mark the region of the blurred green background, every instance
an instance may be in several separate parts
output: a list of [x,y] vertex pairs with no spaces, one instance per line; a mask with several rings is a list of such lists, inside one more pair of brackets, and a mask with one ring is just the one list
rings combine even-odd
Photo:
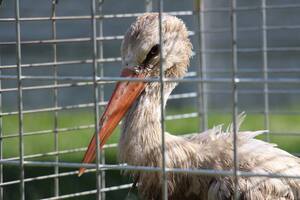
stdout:
[[[74,175],[59,178],[60,182],[60,194],[68,194],[83,191],[94,190],[96,182],[94,173],[88,173],[79,178],[75,173]],[[85,129],[87,130],[74,131],[59,133],[59,150],[65,150],[83,147],[86,147],[93,133],[93,129]],[[44,153],[54,151],[54,133],[42,135],[24,137],[24,143],[25,155]],[[65,112],[59,113],[58,128],[65,128],[83,125],[88,125],[93,123],[93,114],[91,110],[81,110],[83,111]],[[50,113],[39,113],[37,114],[26,114],[24,117],[24,127],[25,131],[30,131],[47,130],[53,128],[53,123],[54,115]],[[270,115],[270,131],[275,130],[278,132],[293,132],[300,130],[299,116],[283,115]],[[26,195],[27,199],[38,199],[52,196],[53,192],[53,179],[47,179],[45,180],[37,180],[26,183]],[[183,119],[166,121],[166,130],[176,135],[197,132],[199,124],[199,118],[192,118],[188,119]],[[278,144],[279,147],[290,152],[300,152],[300,136],[283,135],[277,136],[271,134],[271,142]],[[249,114],[241,127],[242,130],[256,130],[263,129],[263,116],[256,114]],[[114,186],[131,182],[131,177],[121,176],[119,171],[106,171],[106,186]],[[4,156],[6,158],[18,156],[18,138],[3,140]],[[3,130],[5,136],[18,130],[18,121],[17,116],[3,117]],[[53,173],[53,168],[43,167],[25,167],[25,178],[45,175]],[[209,114],[209,127],[219,124],[224,124],[225,128],[231,121],[231,115],[221,114],[216,113],[214,114]],[[17,167],[9,166],[4,166],[4,181],[17,180],[19,176]],[[83,152],[59,155],[59,160],[65,162],[80,162],[83,156]],[[18,199],[18,183],[10,186],[6,186],[4,192],[5,199]],[[105,193],[108,199],[124,199],[128,193],[128,189]],[[105,155],[107,163],[116,163],[116,148],[105,149]],[[173,109],[168,109],[168,115],[193,112],[192,108]],[[117,129],[108,143],[117,143],[119,136],[119,129]],[[46,157],[25,160],[44,161],[54,161],[54,156],[44,156]],[[75,198],[84,199],[90,199],[94,197],[94,194]],[[77,169],[60,168],[60,172],[73,171]],[[135,190],[129,199],[136,199]],[[265,139],[265,135],[260,135],[259,139]]]

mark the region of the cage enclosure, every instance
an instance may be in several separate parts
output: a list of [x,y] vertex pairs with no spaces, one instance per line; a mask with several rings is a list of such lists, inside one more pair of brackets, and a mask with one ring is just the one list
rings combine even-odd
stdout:
[[133,178],[120,175],[127,165],[117,164],[116,152],[119,135],[119,127],[101,153],[101,159],[96,163],[101,168],[90,167],[82,178],[77,176],[83,154],[93,133],[99,129],[98,121],[111,94],[122,67],[120,49],[124,34],[135,18],[146,12],[164,12],[182,19],[188,27],[190,39],[193,45],[193,55],[187,75],[170,96],[165,114],[162,121],[162,128],[175,135],[199,133],[218,124],[236,122],[238,113],[245,111],[247,117],[241,128],[243,130],[270,130],[259,138],[275,144],[298,157],[300,153],[300,105],[300,53],[300,3],[295,0],[278,1],[254,0],[229,0],[225,1],[201,0],[176,1],[172,0],[138,0],[116,1],[92,0],[83,2],[79,0],[50,0],[46,1],[28,0],[3,0],[0,7],[0,175],[0,199],[64,199],[68,198],[91,199],[137,199],[136,189],[132,189]]

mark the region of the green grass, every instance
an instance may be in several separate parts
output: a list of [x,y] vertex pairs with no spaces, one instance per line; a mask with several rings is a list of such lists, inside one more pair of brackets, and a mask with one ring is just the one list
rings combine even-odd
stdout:
[[[87,146],[94,131],[94,128],[81,130],[64,132],[59,132],[58,137],[59,150],[64,150],[83,147]],[[79,178],[75,175],[60,178],[60,194],[68,194],[81,191],[93,190],[95,187],[95,173],[90,173]],[[24,136],[24,145],[25,155],[51,152],[54,151],[54,133],[49,133],[41,135]],[[53,129],[54,125],[54,113],[37,113],[35,114],[24,114],[24,133],[28,132]],[[93,111],[84,110],[86,111],[59,112],[58,128],[67,128],[76,126],[93,124]],[[294,115],[270,115],[270,130],[283,133],[292,132],[300,132],[300,125],[299,117]],[[26,199],[36,199],[45,198],[53,196],[53,179],[48,179],[44,180],[36,181],[26,183],[25,189],[26,195]],[[166,128],[168,132],[177,135],[197,132],[200,122],[199,118],[192,118],[188,119],[183,119],[168,121],[166,123]],[[271,136],[271,142],[276,143],[282,148],[290,152],[300,152],[300,136],[287,136],[289,135],[275,136]],[[19,137],[7,138],[3,139],[3,153],[5,158],[18,156],[19,146]],[[257,130],[264,129],[263,119],[263,115],[248,115],[241,128],[243,130]],[[2,118],[3,120],[3,135],[6,136],[13,134],[18,134],[18,120],[17,116],[6,116]],[[114,186],[130,182],[130,178],[120,176],[120,171],[107,171],[106,176],[106,186]],[[25,177],[35,177],[53,173],[53,168],[33,167],[25,167]],[[210,114],[208,117],[209,127],[219,124],[226,126],[231,122],[231,115],[224,115]],[[19,172],[18,167],[10,166],[4,166],[4,182],[19,179]],[[5,199],[19,199],[18,192],[19,184],[4,187],[4,195]],[[80,162],[84,152],[65,154],[59,156],[60,161],[69,162]],[[124,199],[127,194],[128,190],[119,190],[121,191],[107,193],[107,199]],[[116,163],[116,148],[106,150],[106,160],[110,163]],[[176,110],[168,110],[167,113],[172,115],[176,114],[193,112],[193,109],[178,109]],[[119,136],[119,127],[108,142],[109,143],[117,143]],[[53,155],[28,160],[37,160],[50,161],[54,159]],[[95,199],[93,195],[80,197],[80,199]],[[60,168],[60,172],[66,171],[75,169]],[[260,136],[262,139],[266,136]]]
[[[77,130],[64,132],[60,132],[58,137],[59,149],[64,150],[82,147],[86,147],[94,131],[93,129],[84,129],[82,130]],[[50,151],[54,151],[54,133],[49,134],[26,136],[24,138],[24,143],[25,155],[50,152]],[[35,114],[28,114],[24,115],[24,132],[38,131],[43,130],[49,130],[53,129],[54,119],[54,115],[51,113],[37,113]],[[93,112],[85,111],[74,111],[72,112],[60,112],[58,120],[58,128],[67,128],[76,126],[93,124]],[[270,131],[283,132],[281,133],[294,132],[300,132],[299,116],[287,115],[270,115]],[[173,134],[178,135],[188,133],[197,132],[200,122],[199,118],[191,118],[189,119],[183,119],[168,121],[166,123],[167,131]],[[280,136],[276,135],[271,135],[271,142],[276,143],[282,148],[292,152],[300,152],[300,136],[296,136],[284,135]],[[248,115],[241,128],[243,130],[257,130],[264,129],[264,120],[262,115]],[[3,139],[4,157],[13,157],[18,156],[18,145],[19,137]],[[3,133],[5,136],[18,133],[18,120],[17,116],[8,116],[3,118]],[[231,121],[231,115],[210,114],[208,117],[209,127],[219,124],[224,124],[226,127]],[[68,161],[72,161],[76,162],[81,160],[82,153],[65,154],[61,156],[61,160]],[[119,130],[118,128],[108,142],[109,143],[117,143],[119,136]],[[183,109],[181,110],[174,110],[168,111],[168,114],[188,113],[191,109]],[[112,157],[115,151],[108,151]],[[51,160],[51,157],[45,157],[44,160]],[[264,136],[260,136],[260,138],[264,138]]]

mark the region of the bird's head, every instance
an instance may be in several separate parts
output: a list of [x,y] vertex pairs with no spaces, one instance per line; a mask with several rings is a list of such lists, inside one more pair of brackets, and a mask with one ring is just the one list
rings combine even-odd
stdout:
[[159,76],[160,64],[160,59],[161,53],[164,60],[163,64],[163,68],[166,77],[182,77],[185,73],[187,69],[192,51],[192,46],[188,37],[188,32],[184,22],[176,17],[165,14],[162,15],[162,24],[161,28],[162,34],[162,52],[161,52],[159,28],[159,15],[156,13],[147,13],[137,18],[137,19],[130,27],[126,33],[121,47],[122,63],[124,67],[134,67],[142,70],[146,68],[149,73],[149,76]]
[[[165,77],[172,78],[178,78],[183,77],[187,70],[192,51],[192,46],[188,37],[188,32],[184,22],[176,17],[164,14],[162,16],[162,49],[160,45],[159,22],[159,15],[156,13],[148,13],[141,16],[131,25],[124,38],[121,49],[122,57],[122,63],[124,67],[121,77],[141,78],[141,79],[154,77],[159,77],[160,73],[161,53],[164,60],[163,67]],[[118,82],[106,109],[100,120],[100,128],[99,133],[100,143],[100,147],[102,147],[125,114],[141,94],[151,83],[147,82],[127,82]],[[94,135],[85,154],[83,161],[85,163],[90,163],[95,159],[96,151],[96,137]],[[81,168],[79,175],[83,173],[85,169]]]

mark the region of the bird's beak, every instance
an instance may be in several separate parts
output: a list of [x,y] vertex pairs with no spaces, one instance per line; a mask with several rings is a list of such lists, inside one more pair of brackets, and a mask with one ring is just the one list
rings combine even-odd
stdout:
[[[145,88],[146,84],[145,82],[126,82],[118,82],[116,86],[108,104],[100,120],[99,125],[100,129],[98,133],[99,135],[99,141],[100,147],[101,149],[114,130],[126,113]],[[96,156],[96,136],[94,135],[90,142],[87,150],[84,156],[83,163],[90,163],[94,161]],[[131,68],[125,68],[122,72],[121,77],[145,78],[146,75],[142,73],[135,73]],[[84,172],[86,168],[80,168],[78,176],[81,176]]]

